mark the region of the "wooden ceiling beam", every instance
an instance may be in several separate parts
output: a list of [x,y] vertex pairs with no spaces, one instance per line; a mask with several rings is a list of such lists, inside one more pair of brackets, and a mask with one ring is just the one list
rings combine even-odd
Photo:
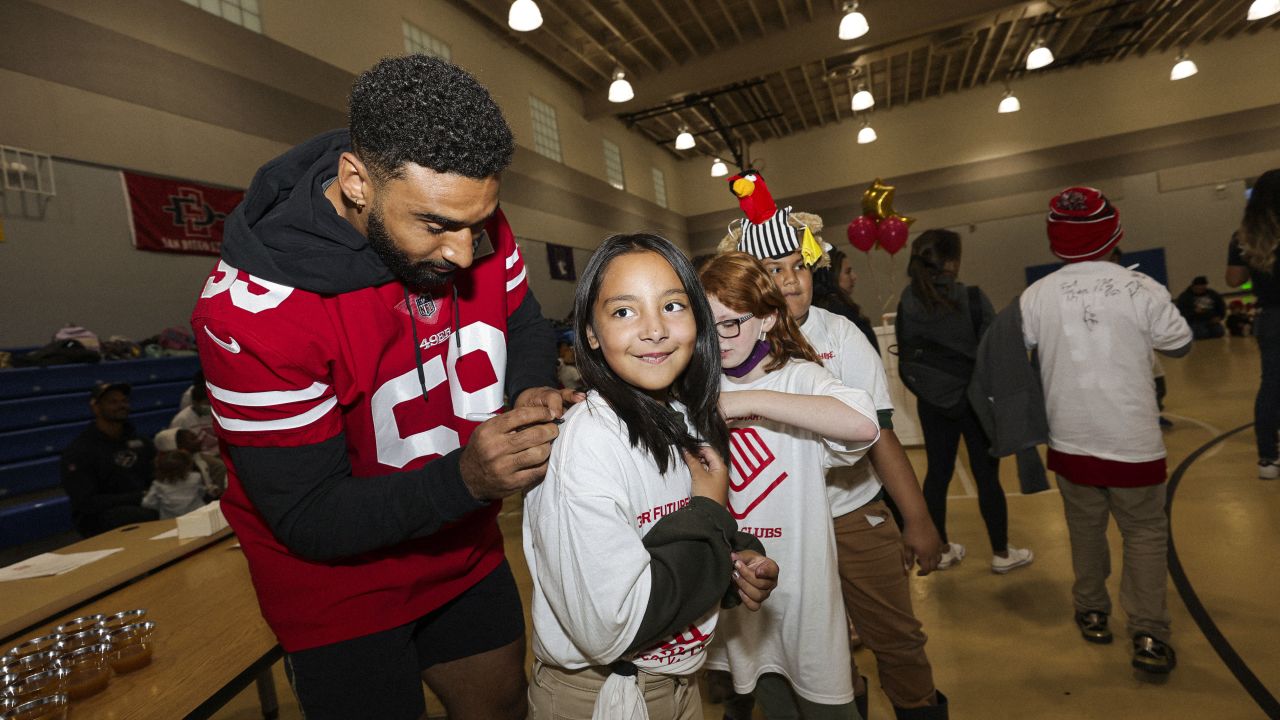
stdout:
[[[705,91],[770,74],[780,67],[795,67],[843,54],[871,51],[962,24],[986,19],[992,13],[1008,7],[1010,0],[950,0],[944,3],[933,0],[896,0],[868,5],[864,10],[874,30],[869,35],[854,41],[840,41],[835,31],[842,16],[838,8],[816,7],[811,22],[794,17],[788,30],[773,28],[764,37],[700,56],[689,62],[644,77],[644,82],[636,85],[636,98],[622,105],[612,104],[596,93],[584,97],[584,112],[589,119],[624,111],[635,111],[687,93]],[[719,7],[730,17],[723,0],[718,0]],[[731,19],[737,37],[743,33]],[[696,3],[696,7],[705,8],[705,3]]]

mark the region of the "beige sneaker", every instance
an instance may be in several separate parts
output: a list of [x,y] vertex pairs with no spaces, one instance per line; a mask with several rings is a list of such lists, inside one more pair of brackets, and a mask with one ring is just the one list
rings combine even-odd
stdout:
[[964,546],[958,543],[953,542],[949,544],[948,551],[942,553],[937,568],[939,570],[945,570],[959,563],[964,559],[966,552]]
[[1028,565],[1032,563],[1034,559],[1034,553],[1029,549],[1017,548],[1011,545],[1007,545],[1007,557],[993,556],[991,564],[992,571],[998,574],[1005,574],[1014,569]]

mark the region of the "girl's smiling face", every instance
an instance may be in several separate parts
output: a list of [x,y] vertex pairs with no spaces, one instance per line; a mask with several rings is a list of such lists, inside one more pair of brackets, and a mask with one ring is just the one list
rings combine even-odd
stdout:
[[605,362],[620,379],[662,401],[666,400],[670,387],[684,371],[691,360],[697,336],[697,323],[689,302],[688,293],[670,264],[658,254],[646,251],[625,254],[614,259],[604,272],[586,332],[588,347],[600,351]]
[[[750,355],[761,335],[771,329],[776,321],[776,315],[771,314],[763,318],[752,317],[740,323],[733,323],[748,313],[729,308],[723,304],[713,295],[707,295],[712,312],[717,331],[720,335],[719,340],[721,364],[722,368],[733,368],[742,364]],[[722,336],[726,332],[732,334],[732,324],[739,324],[737,337],[728,338]]]

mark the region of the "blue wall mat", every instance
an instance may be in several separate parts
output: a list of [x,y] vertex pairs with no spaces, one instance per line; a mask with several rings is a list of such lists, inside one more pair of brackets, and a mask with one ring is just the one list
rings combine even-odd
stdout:
[[21,368],[0,370],[0,399],[9,399],[49,394],[87,391],[100,382],[127,382],[133,385],[185,381],[189,383],[190,379],[199,368],[199,359],[195,356],[160,358],[57,366],[46,368]]
[[0,466],[0,500],[59,487],[61,483],[60,468],[60,458],[55,456],[1,465]]
[[[1144,250],[1128,251],[1123,253],[1121,264],[1126,267],[1138,264],[1135,269],[1148,275],[1168,288],[1168,276],[1164,248],[1153,248]],[[1026,266],[1025,271],[1026,284],[1029,285],[1062,267],[1066,263],[1051,263],[1042,265]]]
[[65,494],[10,506],[0,509],[0,547],[11,547],[73,530],[69,501]]
[[[24,430],[0,432],[0,464],[60,454],[87,426],[87,422],[71,422]],[[175,407],[140,413],[133,413],[130,418],[139,434],[151,436],[168,425],[176,411]]]

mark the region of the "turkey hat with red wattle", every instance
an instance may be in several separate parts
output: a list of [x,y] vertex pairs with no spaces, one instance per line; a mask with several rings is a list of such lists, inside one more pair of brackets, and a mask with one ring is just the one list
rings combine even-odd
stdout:
[[1047,216],[1047,231],[1051,250],[1056,256],[1069,263],[1103,259],[1123,238],[1123,229],[1120,224],[1118,211],[1099,189],[1085,187],[1070,187],[1057,194],[1050,202],[1050,210]]

